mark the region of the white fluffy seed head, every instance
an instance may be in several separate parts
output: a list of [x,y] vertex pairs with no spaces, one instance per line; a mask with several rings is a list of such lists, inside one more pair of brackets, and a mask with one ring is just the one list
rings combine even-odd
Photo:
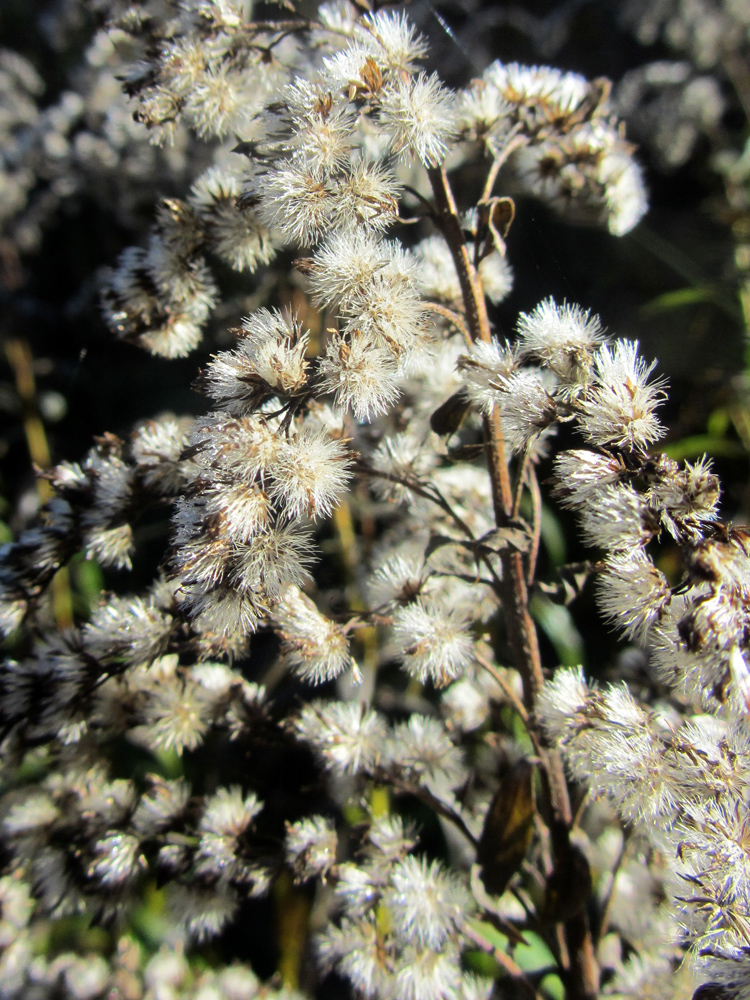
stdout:
[[392,152],[417,157],[426,167],[435,167],[445,159],[456,133],[454,102],[452,94],[443,87],[436,74],[429,76],[421,72],[417,77],[399,78],[395,85],[384,90],[381,99],[381,122],[390,134]]
[[398,651],[406,670],[424,684],[428,679],[441,686],[458,677],[472,661],[473,640],[468,628],[469,618],[465,608],[449,608],[431,599],[421,598],[413,603],[397,609],[394,615],[394,631]]
[[600,348],[594,360],[593,384],[581,402],[582,413],[579,417],[579,424],[588,441],[599,446],[614,445],[624,448],[643,449],[663,436],[664,429],[655,414],[655,410],[665,397],[663,380],[648,382],[656,363],[648,364],[638,356],[638,342],[618,341],[612,347],[605,345]]

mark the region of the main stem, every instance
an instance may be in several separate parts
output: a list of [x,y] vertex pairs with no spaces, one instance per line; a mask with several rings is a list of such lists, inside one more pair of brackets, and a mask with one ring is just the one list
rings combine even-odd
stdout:
[[[522,678],[525,707],[531,716],[544,681],[536,629],[529,608],[528,592],[522,554],[506,547],[500,555],[503,573],[501,595],[508,638],[515,666]],[[458,274],[466,316],[466,323],[473,341],[491,342],[491,333],[481,281],[470,257],[453,195],[444,168],[436,167],[428,171],[437,209],[437,220],[449,246]],[[593,1000],[598,994],[598,969],[586,912],[582,911],[569,918],[564,924],[565,938],[568,954],[567,983],[569,1000]],[[551,812],[551,837],[556,869],[566,866],[571,855],[570,834],[572,815],[567,785],[560,756],[554,747],[546,747],[543,772],[545,789]],[[494,410],[483,418],[486,457],[490,477],[495,518],[498,527],[506,527],[511,517],[513,497],[500,414]]]

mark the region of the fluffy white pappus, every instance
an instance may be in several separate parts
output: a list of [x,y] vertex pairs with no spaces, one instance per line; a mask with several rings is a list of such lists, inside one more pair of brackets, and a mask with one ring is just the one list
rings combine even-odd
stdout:
[[413,849],[417,842],[418,836],[414,825],[404,821],[399,815],[392,814],[373,817],[367,835],[367,852],[372,857],[374,865],[383,862],[389,869],[392,863],[403,858]]
[[391,351],[379,345],[372,337],[353,331],[353,336],[346,338],[337,333],[333,334],[326,347],[326,353],[319,363],[323,391],[335,393],[335,406],[343,410],[350,409],[358,421],[367,422],[391,408],[399,397],[398,366]]
[[176,252],[166,239],[154,234],[149,241],[145,263],[150,277],[163,300],[172,308],[179,308],[198,324],[206,320],[218,297],[218,292],[208,265],[202,257],[189,256]]
[[236,350],[215,355],[201,378],[204,391],[220,406],[230,412],[239,414],[254,409],[271,393],[283,396],[292,396],[304,389],[307,379],[307,362],[305,358],[309,334],[303,332],[294,317],[260,308],[253,315],[243,319],[239,345]]
[[360,289],[341,312],[348,320],[346,329],[351,337],[354,330],[359,330],[389,350],[405,369],[424,367],[428,361],[431,345],[431,322],[418,291],[411,279],[408,265],[402,270],[390,266],[375,274],[369,287]]
[[303,164],[290,161],[282,161],[269,168],[265,174],[260,175],[253,181],[252,190],[258,200],[258,214],[268,228],[279,232],[283,240],[295,246],[309,246],[319,240],[331,227],[331,215],[336,201],[333,187],[323,176]]
[[494,403],[500,411],[503,429],[508,447],[514,452],[521,452],[529,448],[536,439],[554,423],[557,417],[557,408],[555,400],[545,383],[542,372],[532,369],[520,369],[502,379],[495,379]]
[[423,591],[428,577],[423,553],[421,551],[412,555],[404,554],[387,555],[374,569],[368,580],[368,588],[371,598],[371,606],[376,607],[393,603],[410,603]]
[[388,69],[400,73],[411,73],[414,69],[414,63],[425,58],[428,52],[427,40],[417,30],[404,13],[383,10],[373,14],[368,14],[362,19],[358,35],[363,45],[370,49],[379,62]]
[[470,87],[458,93],[457,110],[458,124],[462,134],[468,138],[481,141],[486,147],[489,153],[495,157],[501,154],[513,123],[512,114],[514,106],[504,99],[497,87],[488,84],[486,80],[473,80]]
[[608,620],[627,638],[643,644],[651,627],[658,621],[663,610],[671,600],[671,589],[665,576],[656,567],[641,547],[633,551],[611,555],[606,560],[604,569],[597,579],[597,603],[604,617]]
[[52,468],[49,472],[50,479],[56,490],[65,491],[71,490],[76,492],[89,490],[91,485],[89,476],[78,463],[63,461]]
[[447,726],[451,729],[463,733],[472,732],[482,727],[486,722],[490,713],[490,700],[487,692],[482,685],[472,678],[467,677],[459,680],[449,686],[441,696],[441,710]]
[[133,815],[133,827],[142,836],[149,837],[168,828],[177,822],[186,810],[191,794],[191,786],[183,779],[167,780],[158,775],[153,774],[148,776],[150,788],[140,799]]
[[370,921],[343,919],[339,927],[330,922],[316,940],[318,957],[324,968],[335,969],[351,983],[354,988],[369,1000],[387,996],[396,996],[394,979],[387,956],[383,954],[382,938],[374,922]]
[[322,66],[321,80],[333,90],[345,89],[351,96],[355,96],[358,91],[370,94],[382,85],[382,73],[373,55],[373,45],[368,45],[360,39],[351,42],[344,48],[324,58]]
[[485,295],[495,305],[499,304],[509,296],[513,288],[514,278],[513,270],[505,256],[495,250],[481,261],[478,268],[478,272]]
[[304,881],[316,877],[325,877],[336,863],[337,837],[333,821],[327,817],[318,815],[305,818],[294,823],[288,823],[286,828],[285,853],[288,863],[294,870],[297,881]]
[[542,121],[546,118],[548,124],[559,118],[563,118],[575,112],[589,97],[591,88],[587,80],[579,74],[570,72],[566,73],[555,68],[543,66],[527,66],[516,63],[505,64],[496,60],[483,74],[484,81],[497,90],[504,101],[513,106],[541,106],[543,113],[540,117]]
[[[180,529],[185,532],[176,536],[172,563],[176,572],[184,574],[191,584],[210,589],[220,584],[226,577],[233,551],[231,541],[214,531],[207,535],[202,535],[200,515],[203,505],[200,500],[178,505],[178,513],[183,515],[190,505],[195,508],[195,517],[180,518]],[[188,531],[192,532],[194,537],[188,536]]]
[[116,454],[103,454],[94,448],[88,456],[84,466],[94,474],[94,508],[86,513],[86,524],[100,525],[124,511],[131,497],[134,477],[132,468]]
[[167,907],[171,921],[183,929],[186,936],[198,943],[217,936],[234,917],[239,904],[238,894],[220,879],[216,884],[210,887],[200,886],[194,883],[188,886],[175,883],[170,883],[167,894]]
[[11,600],[5,599],[5,594],[0,597],[0,634],[7,636],[20,627],[26,614],[28,607],[28,603],[25,599]]
[[678,541],[688,539],[697,541],[709,523],[715,521],[719,515],[720,487],[718,477],[711,472],[711,461],[704,456],[695,463],[686,462],[681,470],[675,463],[666,466],[665,473],[649,490],[650,504],[659,511],[661,521],[671,536]]
[[116,527],[108,528],[100,526],[90,528],[83,533],[83,545],[86,556],[107,567],[112,567],[120,570],[132,568],[131,556],[135,548],[131,524],[123,524]]
[[390,877],[390,886],[384,897],[384,901],[389,910],[396,934],[403,942],[438,951],[442,948],[448,939],[462,928],[471,911],[470,895],[460,878],[446,871],[438,861],[429,862],[423,857],[409,856],[395,865]]
[[200,833],[221,836],[238,837],[247,829],[263,808],[263,804],[253,792],[245,794],[240,786],[221,787],[212,795],[206,799],[199,824]]
[[584,676],[582,667],[558,669],[551,680],[545,683],[537,700],[535,712],[553,742],[557,744],[565,737],[578,714],[585,708],[589,692]]
[[27,794],[23,800],[12,805],[2,822],[2,829],[12,838],[20,838],[32,833],[36,833],[47,827],[51,827],[62,817],[59,808],[46,793],[37,790]]
[[308,516],[314,519],[329,516],[338,504],[346,491],[351,475],[350,469],[351,457],[346,444],[333,438],[323,430],[306,425],[296,434],[283,441],[269,470],[273,478],[269,493],[279,507],[283,507],[290,517]]
[[202,222],[212,250],[219,258],[235,270],[255,271],[260,264],[269,264],[275,254],[275,247],[269,231],[261,222],[252,208],[238,205],[238,200],[243,192],[243,180],[237,170],[223,165],[216,165],[211,167],[200,176],[193,187],[190,200]]
[[284,90],[283,99],[286,104],[291,133],[289,147],[296,161],[302,163],[320,176],[326,176],[344,169],[350,161],[356,130],[356,116],[348,101],[320,84],[299,77]]
[[596,494],[596,502],[582,508],[580,512],[581,531],[586,544],[599,547],[612,552],[628,551],[644,545],[658,533],[658,525],[654,524],[644,497],[627,484],[603,486]]
[[130,665],[146,663],[165,653],[172,627],[172,619],[157,608],[154,603],[139,597],[110,597],[105,604],[95,610],[90,621],[83,628],[83,641],[86,651],[92,656],[104,662],[120,660]]
[[141,724],[130,730],[129,738],[153,751],[173,750],[180,755],[186,750],[192,750],[200,745],[209,726],[213,710],[214,701],[199,684],[187,679],[165,678],[163,682],[149,687],[146,700],[141,711]]
[[560,136],[521,149],[514,160],[519,179],[528,190],[574,221],[607,226],[614,235],[623,235],[635,226],[647,209],[646,195],[639,166],[632,160],[632,149],[622,138],[618,130],[609,122],[599,119]]
[[562,749],[569,769],[575,778],[588,784],[594,796],[604,796],[610,799],[626,822],[660,823],[669,820],[681,798],[679,762],[675,760],[669,744],[646,713],[641,709],[625,686],[612,686],[601,692],[587,693],[580,669],[576,671],[558,671],[552,681],[545,684],[536,709],[543,726]]
[[613,142],[612,148],[602,157],[599,168],[599,181],[604,186],[607,211],[607,223],[610,233],[616,236],[623,236],[632,230],[640,221],[648,210],[648,197],[642,169],[632,156],[632,148],[623,143]]
[[604,335],[599,318],[575,305],[558,305],[551,297],[538,305],[533,312],[520,314],[517,325],[521,355],[548,364],[558,377],[568,379],[585,374],[590,362],[591,356],[603,339]]
[[382,757],[388,729],[386,722],[380,715],[355,702],[332,702],[316,701],[304,706],[300,714],[292,723],[294,732],[301,740],[310,744],[327,769],[340,774],[351,774],[372,769]]
[[95,856],[88,872],[90,878],[95,879],[108,888],[122,887],[147,867],[146,859],[140,850],[140,839],[132,834],[124,832],[113,833],[98,841],[94,848]]
[[478,342],[473,345],[469,354],[463,355],[458,360],[457,368],[465,384],[467,394],[474,404],[486,412],[490,412],[495,404],[498,388],[503,386],[518,367],[519,361],[518,351],[515,345],[493,339],[490,343]]
[[[205,319],[197,320],[187,312],[173,311],[162,323],[154,325],[138,336],[138,344],[156,356],[173,359],[186,357],[200,345],[203,333],[202,328]],[[207,319],[210,308],[202,311]]]
[[183,110],[185,116],[200,137],[222,139],[233,133],[241,134],[249,125],[253,116],[259,109],[265,89],[262,82],[264,74],[256,72],[252,73],[211,59],[211,63],[200,76],[195,86],[186,92]]
[[[181,582],[177,594],[177,599],[191,619],[194,627],[208,640],[215,640],[217,650],[223,653],[241,652],[243,648],[241,641],[243,637],[253,634],[268,614],[269,608],[265,595],[254,591],[239,592],[229,586],[222,586],[210,591],[188,582]],[[239,649],[234,648],[239,641]]]
[[154,234],[146,251],[141,248],[130,248],[121,255],[117,268],[110,276],[103,292],[104,317],[117,336],[134,340],[153,354],[168,357],[184,357],[200,343],[202,327],[216,303],[217,290],[205,261],[190,254],[177,253],[160,237]]
[[693,648],[710,648],[727,653],[736,645],[744,643],[748,622],[748,608],[746,600],[730,593],[727,589],[719,587],[711,593],[695,600],[690,612],[682,622],[682,631]]
[[[680,623],[687,615],[692,602],[683,595],[677,595],[673,599],[649,633],[650,668],[659,681],[675,691],[678,696],[690,702],[695,701],[706,711],[716,713],[725,697],[730,676],[726,652],[709,647],[691,651],[687,648],[680,634]],[[729,699],[733,709],[737,707],[730,684]]]
[[555,460],[555,482],[553,493],[560,501],[562,505],[575,510],[584,508],[591,503],[596,504],[598,494],[604,487],[617,485],[626,472],[620,461],[615,457],[606,453],[603,454],[588,450],[573,450],[561,453]]
[[664,381],[660,379],[649,383],[649,378],[657,362],[647,364],[638,354],[638,343],[619,340],[613,346],[603,345],[595,356],[594,369],[594,383],[580,403],[582,412],[578,419],[580,427],[588,441],[599,446],[614,445],[624,448],[643,449],[663,436],[665,430],[655,415],[655,409],[665,398]]
[[181,456],[186,447],[191,424],[191,420],[164,417],[159,419],[148,421],[136,429],[131,439],[130,451],[144,485],[166,495],[174,495],[183,487],[185,478],[182,467]]
[[398,503],[405,502],[412,499],[414,495],[407,484],[411,481],[418,482],[436,463],[437,457],[434,451],[426,448],[423,441],[417,439],[407,432],[384,436],[372,458],[372,466],[384,477],[373,477],[373,487],[380,497]]
[[[273,511],[270,499],[265,491],[256,483],[237,482],[231,485],[215,483],[205,491],[201,497],[187,502],[188,509],[195,507],[195,523],[188,514],[178,527],[177,542],[180,537],[189,538],[191,533],[198,533],[204,521],[216,518],[222,530],[234,544],[246,544],[253,537],[268,529]],[[181,510],[186,505],[180,504]]]
[[[462,301],[461,287],[450,250],[444,238],[440,236],[431,236],[421,241],[414,250],[418,265],[416,280],[423,294],[430,297],[458,303]],[[513,273],[509,263],[496,250],[481,261],[478,270],[485,294],[496,305],[510,295],[513,285]],[[473,244],[467,244],[469,252],[473,253]]]
[[343,672],[355,666],[352,658],[346,633],[340,625],[322,615],[311,599],[297,588],[291,586],[283,594],[273,613],[273,619],[282,637],[282,647],[285,660],[300,678],[312,684],[320,684],[334,679]]
[[274,604],[289,585],[301,586],[310,580],[309,568],[315,557],[310,528],[296,521],[271,526],[265,531],[252,537],[247,545],[239,547],[234,554],[230,575],[231,583],[243,594],[247,594],[251,599],[263,595]]
[[457,134],[454,95],[441,84],[437,74],[427,75],[421,72],[417,77],[398,78],[393,85],[383,89],[380,99],[380,122],[391,137],[392,152],[410,157],[415,156],[427,167],[436,167],[445,159]]
[[363,227],[378,231],[386,228],[398,218],[398,200],[401,190],[401,185],[392,170],[384,164],[362,159],[348,169],[346,173],[336,178],[337,194],[334,209],[335,225],[337,229],[352,230]]
[[461,289],[458,276],[448,244],[442,236],[434,235],[423,240],[415,247],[414,252],[417,263],[416,280],[421,292],[430,297],[456,302],[461,301]]
[[472,661],[473,638],[469,629],[470,617],[466,608],[448,608],[442,603],[429,598],[421,598],[413,603],[398,608],[394,614],[394,636],[396,644],[396,654],[401,660],[405,669],[422,683],[432,680],[437,686],[443,686],[463,673]]
[[339,868],[336,889],[336,897],[346,916],[359,919],[371,915],[381,900],[386,887],[387,871],[382,871],[371,865],[358,865],[354,863],[343,863]]
[[252,482],[258,474],[262,474],[274,459],[282,441],[274,423],[260,414],[233,418],[222,412],[215,412],[204,417],[196,425],[190,438],[192,460],[197,470],[196,478],[201,488],[214,479],[221,483],[224,477]]
[[429,788],[441,791],[458,787],[467,776],[462,751],[454,744],[441,720],[413,714],[408,721],[395,726],[386,750],[389,765]]
[[5,949],[17,940],[19,933],[23,928],[27,927],[34,908],[34,902],[29,885],[16,873],[0,878],[0,912],[2,916],[0,920],[0,946]]
[[356,295],[367,297],[376,274],[385,269],[390,270],[392,282],[397,277],[410,278],[414,270],[413,260],[397,242],[380,239],[369,230],[360,228],[350,232],[338,232],[330,236],[316,251],[312,259],[310,273],[310,283],[314,303],[319,306],[347,306]]
[[455,947],[447,945],[439,952],[428,949],[420,949],[408,946],[401,955],[395,970],[396,975],[395,994],[401,1000],[448,1000],[459,995],[462,977],[460,957]]
[[[317,17],[323,29],[323,38],[330,46],[331,42],[330,33],[339,38],[351,38],[362,28],[356,10],[351,7],[347,0],[327,0],[318,8]],[[337,39],[332,43],[335,44]]]

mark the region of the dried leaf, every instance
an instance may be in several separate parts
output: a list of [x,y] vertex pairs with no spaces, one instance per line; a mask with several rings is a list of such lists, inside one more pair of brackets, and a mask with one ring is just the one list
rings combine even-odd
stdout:
[[430,418],[430,423],[432,431],[441,436],[448,436],[454,434],[458,430],[470,407],[470,403],[463,391],[459,391],[450,397],[433,412]]
[[505,549],[510,548],[520,552],[526,552],[530,549],[531,540],[528,528],[524,524],[519,524],[496,529],[483,536],[480,540],[482,547],[493,552],[499,552]]
[[534,816],[532,784],[533,765],[525,759],[515,764],[501,784],[491,803],[477,849],[477,860],[481,867],[481,879],[490,894],[500,896],[506,889],[512,877],[522,864],[532,841]]

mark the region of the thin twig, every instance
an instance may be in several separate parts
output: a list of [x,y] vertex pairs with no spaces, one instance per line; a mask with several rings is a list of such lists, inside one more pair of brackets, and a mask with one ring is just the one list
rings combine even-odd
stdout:
[[[487,202],[491,196],[493,188],[500,170],[512,153],[526,144],[528,140],[525,136],[517,134],[511,138],[501,153],[494,160],[487,177],[480,202]],[[520,130],[520,123],[514,127]]]
[[627,831],[623,830],[623,840],[617,857],[612,868],[611,877],[611,881],[601,907],[601,918],[599,924],[597,935],[597,941],[601,941],[608,929],[611,913],[617,876],[626,855],[629,837]]
[[528,481],[532,505],[532,523],[531,544],[527,556],[527,582],[530,587],[535,579],[536,564],[540,545],[542,516],[542,499],[536,470],[532,463],[528,470]]
[[467,346],[471,349],[473,342],[470,333],[461,315],[437,303],[429,302],[422,303],[426,309],[440,315],[453,325],[462,335]]
[[489,673],[502,689],[527,728],[530,724],[530,717],[524,705],[505,678],[500,673],[485,657],[475,651],[473,656],[479,664]]
[[378,768],[372,773],[373,779],[387,785],[400,792],[412,795],[435,811],[439,815],[453,823],[464,835],[476,850],[478,839],[458,813],[424,787],[395,776],[385,769]]
[[533,1000],[542,1000],[541,996],[519,965],[508,955],[489,941],[467,924],[464,928],[464,933],[479,949],[493,957],[517,983],[525,989]]
[[[506,548],[500,555],[503,572],[500,594],[505,616],[506,629],[514,663],[523,680],[525,709],[531,718],[544,683],[537,632],[530,613],[527,577],[522,554]],[[453,194],[444,167],[436,167],[428,171],[437,210],[436,221],[450,249],[458,275],[466,314],[466,322],[473,341],[491,342],[491,332],[481,280],[469,254]],[[561,931],[561,939],[570,958],[570,967],[564,970],[569,1000],[594,1000],[598,994],[598,969],[586,911],[568,919]],[[544,749],[542,774],[544,791],[551,811],[551,833],[556,863],[566,864],[570,849],[571,808],[567,785],[560,755],[554,747]],[[496,524],[500,528],[505,527],[512,516],[513,497],[499,412],[494,410],[483,418],[486,452]]]
[[531,458],[530,450],[526,449],[519,470],[511,513],[511,518],[514,520],[518,518],[523,495],[523,491]]

